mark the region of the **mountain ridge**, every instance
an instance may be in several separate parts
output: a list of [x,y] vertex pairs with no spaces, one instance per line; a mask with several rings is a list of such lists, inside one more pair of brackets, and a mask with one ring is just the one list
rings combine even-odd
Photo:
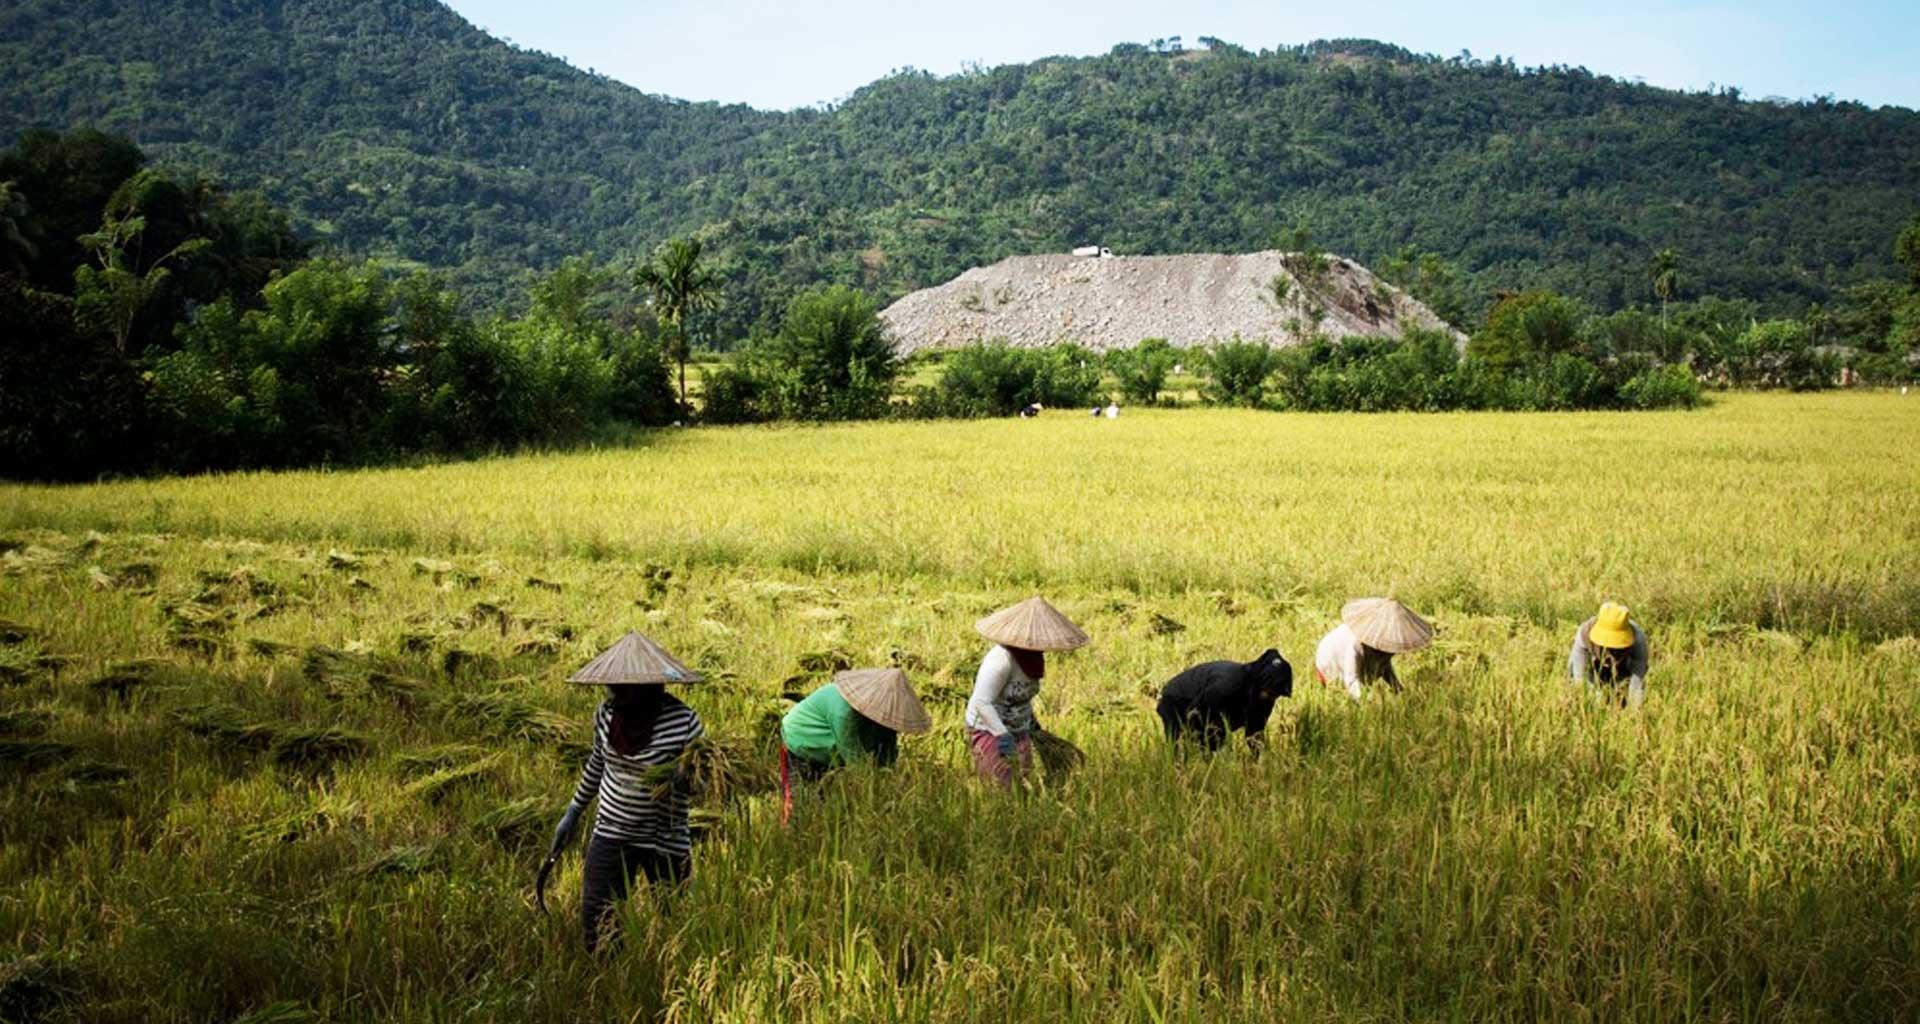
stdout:
[[1891,238],[1919,204],[1920,113],[1825,101],[1780,105],[1619,82],[1578,68],[1531,69],[1439,59],[1370,40],[1337,40],[1255,53],[1226,43],[1172,53],[1127,43],[1100,57],[1056,57],[943,78],[909,70],[865,85],[834,107],[778,112],[665,99],[493,38],[436,2],[157,0],[136,10],[94,0],[22,0],[0,16],[0,143],[31,127],[97,126],[126,133],[168,165],[203,169],[288,205],[304,230],[344,251],[444,268],[485,303],[501,303],[526,271],[583,251],[629,258],[674,233],[700,232],[728,283],[729,305],[709,327],[718,343],[770,326],[787,297],[814,283],[857,284],[890,299],[999,259],[1097,242],[1131,254],[1270,249],[1276,231],[1304,224],[1321,244],[1373,266],[1409,247],[1458,263],[1481,306],[1496,288],[1554,287],[1607,308],[1649,299],[1644,265],[1655,249],[1675,247],[1687,258],[1691,291],[1750,298],[1771,309],[1799,309],[1888,269]]

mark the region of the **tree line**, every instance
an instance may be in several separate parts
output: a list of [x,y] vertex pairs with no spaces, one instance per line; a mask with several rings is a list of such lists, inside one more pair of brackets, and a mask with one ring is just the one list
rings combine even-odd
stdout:
[[84,130],[67,136],[34,131],[0,158],[0,452],[0,475],[70,480],[103,474],[356,464],[588,440],[624,425],[659,426],[684,415],[668,376],[674,323],[657,318],[638,295],[610,287],[618,272],[587,257],[572,258],[530,284],[521,314],[472,316],[444,280],[426,272],[312,254],[282,213],[253,196],[149,167],[142,152],[126,140]]
[[[1158,338],[1101,356],[1071,343],[1021,350],[990,339],[938,356],[931,382],[896,351],[868,291],[821,283],[791,296],[772,330],[754,330],[704,374],[697,404],[687,386],[697,338],[737,297],[698,237],[680,237],[625,265],[578,255],[528,282],[519,313],[472,313],[446,279],[419,269],[315,253],[283,213],[257,196],[153,167],[127,139],[82,130],[68,135],[32,131],[0,158],[0,475],[68,480],[107,474],[357,464],[578,443],[671,423],[1008,415],[1025,407],[1168,402],[1175,368],[1188,372],[1206,403],[1297,410],[1665,408],[1697,404],[1703,387],[1822,388],[1845,382],[1904,384],[1920,369],[1920,216],[1899,233],[1890,256],[1903,276],[1863,283],[1797,318],[1769,317],[1757,301],[1692,295],[1687,260],[1670,249],[1653,253],[1643,271],[1646,302],[1608,313],[1578,298],[1540,289],[1504,295],[1474,322],[1457,271],[1436,255],[1407,249],[1384,263],[1383,274],[1471,333],[1464,347],[1446,330],[1335,342],[1317,337],[1287,350],[1235,337],[1203,349],[1177,350]],[[1275,237],[1303,273],[1324,256],[1299,226]]]

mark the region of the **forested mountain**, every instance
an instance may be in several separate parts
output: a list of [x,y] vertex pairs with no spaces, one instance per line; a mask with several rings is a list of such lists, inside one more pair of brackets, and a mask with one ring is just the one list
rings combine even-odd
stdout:
[[[724,344],[771,320],[797,289],[826,281],[861,285],[890,297],[1002,257],[1097,241],[1125,253],[1252,250],[1272,246],[1276,232],[1304,225],[1322,247],[1374,264],[1412,247],[1453,261],[1483,299],[1499,288],[1549,287],[1610,307],[1649,299],[1647,262],[1662,247],[1683,254],[1686,292],[1752,298],[1782,311],[1829,299],[1839,287],[1892,272],[1892,239],[1920,206],[1920,112],[1839,102],[1750,103],[1733,92],[1687,94],[1621,82],[1577,68],[1519,69],[1510,63],[1424,57],[1378,43],[1346,41],[1254,52],[1209,39],[1206,50],[1120,45],[1105,57],[1046,60],[946,78],[904,72],[864,87],[835,109],[776,113],[663,99],[490,38],[431,0],[15,0],[0,10],[0,145],[31,127],[97,127],[128,135],[166,166],[203,170],[288,206],[299,228],[327,246],[445,268],[480,301],[499,300],[519,273],[589,249],[606,258],[645,252],[670,234],[700,232],[731,287],[711,340]],[[651,40],[649,46],[715,46],[708,40]]]

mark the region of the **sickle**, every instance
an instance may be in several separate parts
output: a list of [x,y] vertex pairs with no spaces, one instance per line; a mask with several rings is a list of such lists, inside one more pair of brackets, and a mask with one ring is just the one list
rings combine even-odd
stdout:
[[537,906],[544,915],[547,911],[544,901],[544,890],[550,875],[560,856],[560,851],[556,850],[547,857],[537,873],[535,892]]

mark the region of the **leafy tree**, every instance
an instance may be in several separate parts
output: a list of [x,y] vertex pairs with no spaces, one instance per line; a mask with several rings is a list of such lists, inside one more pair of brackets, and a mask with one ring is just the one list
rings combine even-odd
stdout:
[[898,358],[871,299],[862,293],[840,285],[799,295],[789,306],[781,331],[755,353],[767,368],[781,416],[798,419],[853,419],[877,417],[885,413],[899,369]]
[[16,277],[0,274],[0,477],[66,480],[89,478],[104,473],[139,469],[145,412],[138,370],[105,341],[77,330],[71,299],[33,288]]
[[635,287],[649,295],[662,326],[666,353],[679,367],[679,401],[686,405],[686,363],[690,354],[689,319],[696,314],[716,307],[719,302],[720,281],[710,268],[701,265],[702,244],[697,237],[671,239],[649,260],[634,272]]
[[[1303,285],[1312,290],[1324,288],[1332,259],[1314,240],[1311,230],[1302,224],[1275,234],[1274,246],[1282,251],[1282,263]],[[1284,298],[1276,287],[1273,295],[1276,301]]]
[[1049,407],[1085,407],[1107,400],[1101,391],[1105,366],[1098,355],[1077,344],[1059,343],[1042,349],[1028,350],[1036,367],[1033,401]]
[[23,131],[12,148],[0,154],[0,181],[9,181],[24,207],[16,207],[16,229],[31,247],[31,256],[23,275],[35,288],[62,295],[72,287],[75,270],[95,259],[80,239],[101,227],[102,215],[121,186],[142,169],[146,156],[128,140],[88,129],[65,135],[40,129]]
[[77,315],[111,339],[117,351],[127,356],[135,323],[166,285],[174,270],[167,264],[185,260],[211,245],[205,238],[187,238],[152,260],[141,260],[141,245],[147,229],[147,218],[135,212],[142,187],[151,182],[152,172],[140,171],[116,196],[117,202],[109,208],[99,229],[79,239],[98,261],[99,267],[82,266],[75,271],[74,288]]
[[1836,370],[1831,358],[1816,351],[1806,323],[1788,320],[1771,320],[1755,323],[1740,335],[1730,347],[1725,359],[1726,370],[1733,383],[1747,386],[1809,390],[1831,386]]
[[1208,350],[1202,365],[1207,380],[1202,397],[1213,404],[1258,407],[1264,403],[1269,379],[1279,364],[1275,350],[1264,342],[1235,339],[1217,344]]
[[1581,328],[1587,314],[1579,303],[1566,297],[1536,290],[1507,298],[1495,306],[1483,328],[1472,337],[1467,352],[1497,371],[1507,371],[1574,351],[1581,341]]
[[0,181],[0,268],[16,275],[24,275],[36,254],[36,247],[26,236],[30,204],[13,181]]
[[1118,349],[1108,353],[1106,359],[1108,369],[1115,377],[1122,395],[1130,401],[1148,404],[1156,403],[1178,358],[1178,354],[1165,338],[1150,338],[1129,349]]
[[1907,270],[1909,287],[1920,290],[1920,215],[1916,215],[1896,239],[1894,254],[1896,262]]
[[1437,253],[1423,251],[1415,246],[1403,246],[1396,254],[1382,261],[1378,269],[1381,276],[1425,305],[1445,323],[1461,329],[1468,323],[1470,302],[1456,267]]

